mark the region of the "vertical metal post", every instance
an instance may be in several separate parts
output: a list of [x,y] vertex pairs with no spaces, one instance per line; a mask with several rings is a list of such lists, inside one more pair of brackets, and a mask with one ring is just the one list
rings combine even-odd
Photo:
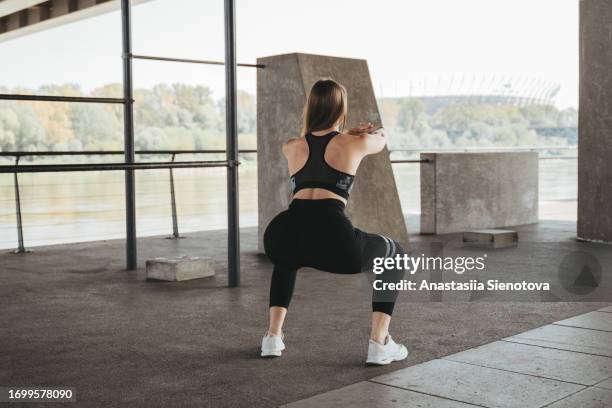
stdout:
[[[125,163],[135,163],[134,137],[133,107],[132,59],[131,58],[132,51],[131,32],[131,17],[130,0],[121,0],[122,31],[123,53],[123,87],[124,109],[124,145]],[[133,270],[137,268],[136,216],[135,199],[135,184],[134,169],[125,170],[125,194],[126,216],[126,269]]]
[[[27,251],[24,245],[22,218],[20,197],[20,193],[18,177],[18,173],[16,171],[14,174],[14,192],[15,196],[16,216],[17,225],[18,243],[18,248],[13,253],[26,253]],[[16,155],[15,162],[15,166],[18,166],[20,157]]]
[[[171,203],[172,215],[173,229],[173,235],[167,238],[181,238],[179,234],[178,226],[177,213],[175,193],[175,188],[173,174],[173,169],[169,168],[170,183]],[[172,154],[171,162],[175,162],[176,154]]]
[[236,287],[240,285],[240,253],[238,195],[238,163],[237,158],[238,154],[237,137],[237,112],[236,107],[237,103],[236,86],[236,54],[235,31],[235,0],[225,0],[225,62],[226,102],[226,147],[228,164],[227,174],[228,233],[228,287]]

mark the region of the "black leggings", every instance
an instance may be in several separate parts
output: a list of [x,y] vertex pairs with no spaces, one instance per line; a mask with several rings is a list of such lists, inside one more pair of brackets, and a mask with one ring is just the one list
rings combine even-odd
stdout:
[[[297,271],[301,267],[309,267],[328,272],[339,274],[354,274],[366,272],[371,283],[377,278],[386,283],[400,281],[404,275],[404,270],[388,269],[376,276],[373,272],[373,258],[403,256],[405,252],[399,243],[381,235],[364,232],[354,227],[344,211],[345,206],[341,201],[334,199],[308,200],[294,199],[287,210],[280,213],[269,223],[264,235],[264,245],[266,254],[274,265],[270,291],[270,307],[277,306],[288,308],[293,294]],[[372,303],[372,310],[392,315],[397,295],[397,290],[373,290]]]

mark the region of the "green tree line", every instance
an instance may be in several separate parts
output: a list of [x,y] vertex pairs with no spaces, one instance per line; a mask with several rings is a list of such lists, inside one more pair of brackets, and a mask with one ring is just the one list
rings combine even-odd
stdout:
[[[392,148],[496,146],[532,145],[536,144],[559,145],[575,144],[577,116],[576,109],[559,110],[552,106],[500,106],[481,104],[457,104],[447,106],[428,114],[423,102],[415,98],[383,98],[378,101],[383,121],[388,130]],[[119,150],[123,148],[123,109],[121,105],[17,101],[0,101],[0,151]],[[167,149],[223,149],[225,145],[224,99],[215,98],[208,87],[176,83],[172,84],[159,84],[149,89],[134,90],[135,140],[136,148],[144,150]],[[41,86],[37,89],[13,88],[0,88],[1,93],[112,97],[121,96],[121,84],[111,84],[98,88],[87,94],[77,84]],[[256,148],[256,101],[253,95],[241,91],[238,95],[238,113],[239,145],[243,150]],[[561,129],[552,135],[543,135],[538,129]]]
[[481,104],[451,104],[428,114],[422,100],[414,98],[390,98],[378,100],[383,121],[390,134],[392,146],[396,148],[434,148],[516,146],[543,145],[575,145],[577,140],[577,128],[578,112],[571,108],[560,110],[553,106],[538,105],[524,106]]

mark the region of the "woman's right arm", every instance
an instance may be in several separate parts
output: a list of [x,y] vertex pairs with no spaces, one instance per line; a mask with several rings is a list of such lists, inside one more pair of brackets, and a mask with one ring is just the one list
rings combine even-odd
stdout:
[[385,134],[382,128],[370,133],[363,133],[356,136],[355,144],[357,148],[361,153],[364,156],[378,153],[382,151],[386,145],[387,141]]

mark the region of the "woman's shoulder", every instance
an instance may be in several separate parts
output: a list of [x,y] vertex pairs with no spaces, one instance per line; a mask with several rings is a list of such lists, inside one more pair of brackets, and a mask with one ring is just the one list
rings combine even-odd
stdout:
[[299,137],[294,137],[289,139],[285,142],[283,143],[282,148],[282,149],[285,154],[286,155],[296,151],[299,151],[305,148],[306,148],[307,145],[305,137],[301,136]]
[[377,153],[381,151],[386,143],[386,140],[382,128],[372,133],[355,133],[348,131],[346,131],[338,135],[340,141],[343,143],[344,147],[348,148],[365,155]]
[[342,131],[334,138],[337,139],[340,144],[347,145],[353,145],[359,141],[359,135],[357,135],[353,134],[348,131]]
[[302,144],[306,143],[306,141],[305,137],[301,136],[297,137],[294,137],[289,139],[285,142],[283,143],[283,147],[287,146],[288,147],[296,147]]
[[340,131],[336,137],[344,139],[349,141],[356,137],[355,136],[355,135],[348,130],[343,130],[341,133]]

